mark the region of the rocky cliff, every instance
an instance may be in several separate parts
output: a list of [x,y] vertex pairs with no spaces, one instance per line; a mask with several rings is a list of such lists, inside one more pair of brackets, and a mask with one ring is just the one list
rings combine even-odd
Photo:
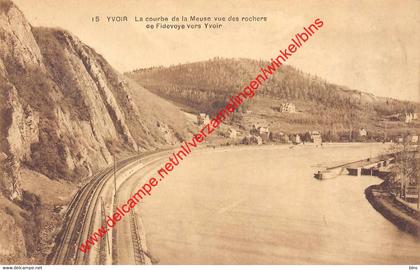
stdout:
[[[11,198],[20,196],[19,181],[19,169],[22,164],[51,178],[76,179],[90,174],[95,170],[112,162],[112,152],[135,152],[157,147],[162,144],[175,143],[182,133],[183,126],[171,127],[171,119],[182,117],[180,111],[168,107],[173,113],[159,112],[166,117],[161,118],[150,108],[140,108],[138,100],[142,100],[134,82],[128,83],[126,79],[112,68],[103,57],[82,42],[75,36],[65,30],[32,27],[14,4],[7,0],[0,0],[0,99],[0,148],[1,188],[4,194]],[[155,100],[160,98],[153,96]]]
[[38,27],[32,27],[18,8],[10,0],[0,0],[0,222],[0,263],[44,263],[63,219],[62,209],[70,200],[83,178],[112,162],[114,153],[117,157],[157,148],[163,145],[178,143],[188,129],[184,115],[178,108],[124,77],[111,67],[104,58],[69,32],[63,30]]

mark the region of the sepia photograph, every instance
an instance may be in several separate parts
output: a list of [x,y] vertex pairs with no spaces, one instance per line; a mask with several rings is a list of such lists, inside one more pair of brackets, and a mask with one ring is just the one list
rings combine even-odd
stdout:
[[419,147],[420,125],[420,0],[307,0],[303,1],[283,0],[173,0],[0,0],[0,265],[5,269],[130,269],[136,265],[162,265],[168,268],[187,266],[221,268],[238,266],[256,269],[263,267],[317,269],[351,267],[366,269],[383,266],[414,270],[420,268],[420,158]]

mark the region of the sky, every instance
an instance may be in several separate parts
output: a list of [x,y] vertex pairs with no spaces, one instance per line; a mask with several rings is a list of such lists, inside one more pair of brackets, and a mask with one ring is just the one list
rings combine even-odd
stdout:
[[[420,102],[420,58],[419,54],[420,42],[419,34],[420,24],[420,1],[396,0],[368,0],[364,1],[342,0],[297,1],[269,0],[251,1],[247,0],[235,1],[230,0],[196,1],[175,0],[171,1],[153,0],[14,0],[15,4],[20,8],[33,26],[59,27],[70,31],[103,56],[120,72],[153,66],[168,65],[205,60],[215,57],[237,57],[268,60],[278,55],[280,49],[285,49],[290,43],[290,39],[319,17],[325,25],[289,59],[288,63],[306,72],[323,78],[330,82],[378,95]],[[178,30],[158,29],[151,30],[145,28],[145,23],[133,21],[135,16],[139,17],[176,16],[227,16],[266,16],[268,22],[240,23],[226,23],[219,29]],[[106,16],[128,16],[129,22],[107,23]],[[91,22],[93,16],[101,16],[101,22]]]

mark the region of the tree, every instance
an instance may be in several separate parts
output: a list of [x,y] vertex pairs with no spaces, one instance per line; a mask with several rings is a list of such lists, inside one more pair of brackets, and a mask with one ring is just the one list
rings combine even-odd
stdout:
[[420,195],[419,186],[420,174],[419,165],[420,161],[419,150],[410,143],[409,136],[406,136],[404,139],[402,144],[397,146],[398,151],[395,156],[396,160],[395,165],[393,168],[390,180],[396,192],[402,199],[407,200],[407,190],[411,190],[416,189],[417,191],[417,205],[419,208],[419,199]]

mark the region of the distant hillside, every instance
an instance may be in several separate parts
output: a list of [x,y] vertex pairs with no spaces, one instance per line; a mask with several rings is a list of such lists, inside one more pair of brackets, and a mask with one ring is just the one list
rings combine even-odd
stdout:
[[[257,97],[244,107],[250,107],[257,118],[268,118],[277,125],[276,129],[291,132],[298,132],[315,128],[323,131],[344,132],[359,127],[364,127],[376,132],[385,124],[380,121],[386,121],[387,117],[399,113],[419,111],[419,104],[381,97],[329,83],[322,79],[305,73],[290,66],[283,66],[275,75],[264,82],[264,87],[258,90]],[[216,58],[212,60],[166,67],[160,67],[136,70],[126,75],[148,89],[161,96],[190,107],[195,111],[206,112],[212,114],[220,108],[232,94],[236,93],[259,73],[261,67],[266,67],[269,62],[246,59],[224,59]],[[284,102],[292,102],[297,105],[298,114],[276,114],[274,110]],[[386,127],[395,131],[404,127],[397,123],[391,123]]]

